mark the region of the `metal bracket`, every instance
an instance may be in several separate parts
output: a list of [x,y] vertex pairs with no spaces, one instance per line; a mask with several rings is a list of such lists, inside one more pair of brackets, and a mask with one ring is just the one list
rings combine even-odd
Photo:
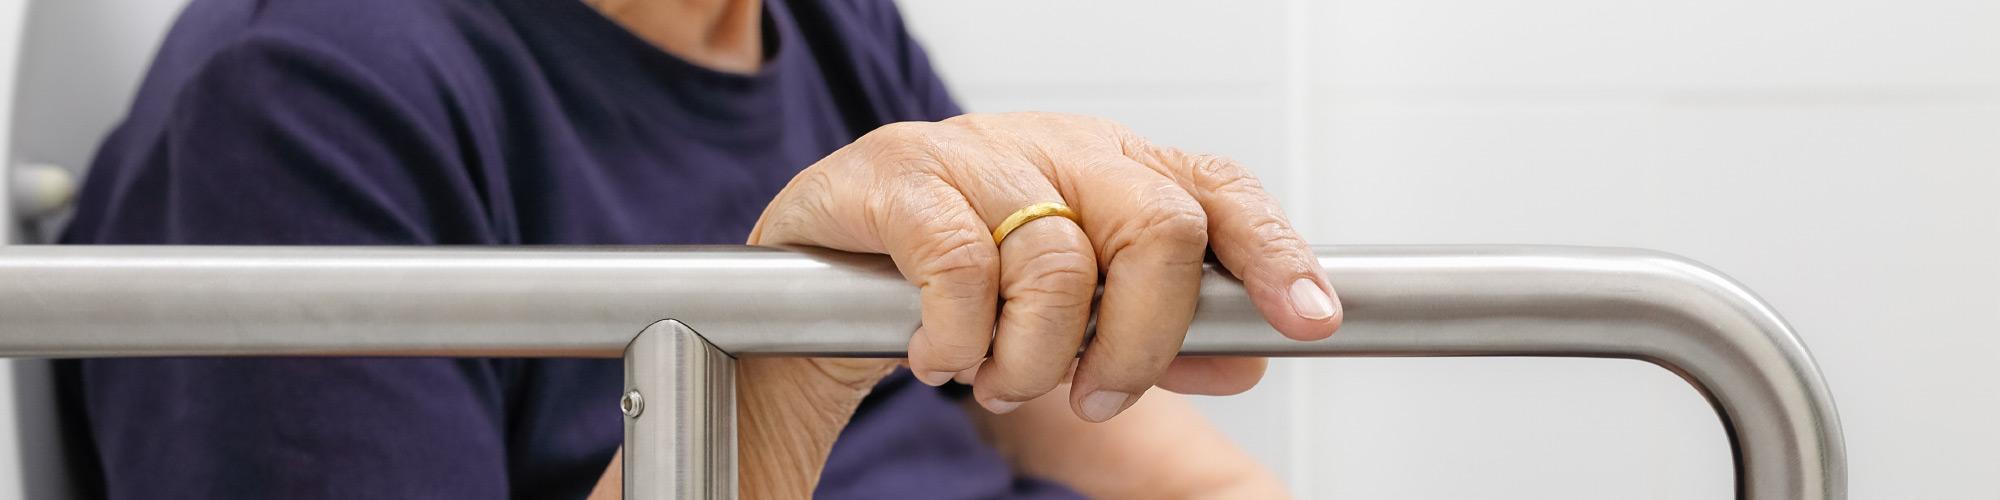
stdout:
[[641,332],[625,350],[626,391],[620,405],[626,416],[623,467],[623,490],[626,499],[735,499],[738,493],[734,359],[681,322],[669,319],[654,323]]

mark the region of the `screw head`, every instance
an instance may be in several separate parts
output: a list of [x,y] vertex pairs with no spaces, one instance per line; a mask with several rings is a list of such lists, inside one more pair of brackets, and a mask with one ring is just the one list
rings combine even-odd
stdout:
[[619,402],[620,408],[624,415],[630,418],[637,418],[643,411],[644,404],[642,394],[636,389],[630,389],[621,398]]

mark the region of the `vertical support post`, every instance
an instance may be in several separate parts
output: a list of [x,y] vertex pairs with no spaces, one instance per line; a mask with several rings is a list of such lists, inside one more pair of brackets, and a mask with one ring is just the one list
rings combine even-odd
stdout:
[[625,415],[625,436],[623,452],[623,498],[637,500],[692,499],[736,499],[738,489],[734,360],[680,321],[662,320],[646,328],[625,349],[626,390],[619,404]]

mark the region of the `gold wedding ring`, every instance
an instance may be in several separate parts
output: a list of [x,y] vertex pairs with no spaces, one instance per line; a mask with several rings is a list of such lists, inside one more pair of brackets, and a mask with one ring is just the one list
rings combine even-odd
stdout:
[[993,231],[993,238],[997,246],[1001,243],[1007,235],[1022,226],[1032,221],[1043,217],[1056,216],[1067,218],[1076,223],[1081,224],[1077,214],[1065,204],[1057,202],[1042,202],[1029,205],[1011,214],[998,225]]

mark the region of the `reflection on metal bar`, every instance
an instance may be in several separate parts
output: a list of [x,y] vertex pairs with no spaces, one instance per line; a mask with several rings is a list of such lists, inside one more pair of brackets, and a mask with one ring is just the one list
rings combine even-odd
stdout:
[[[884,258],[833,253],[723,247],[614,248],[104,247],[13,247],[0,249],[0,355],[74,357],[291,354],[620,356],[641,330],[661,319],[677,319],[729,355],[898,356],[918,321],[916,293]],[[1845,495],[1845,454],[1830,394],[1804,346],[1776,314],[1744,288],[1708,268],[1672,256],[1644,251],[1547,247],[1341,247],[1320,249],[1321,259],[1347,308],[1347,323],[1333,339],[1316,342],[1287,341],[1262,322],[1239,283],[1217,268],[1206,273],[1195,324],[1184,346],[1184,353],[1290,356],[1550,356],[1631,358],[1649,361],[1682,375],[1711,400],[1729,430],[1737,455],[1739,497],[1754,499],[1842,499]]]

